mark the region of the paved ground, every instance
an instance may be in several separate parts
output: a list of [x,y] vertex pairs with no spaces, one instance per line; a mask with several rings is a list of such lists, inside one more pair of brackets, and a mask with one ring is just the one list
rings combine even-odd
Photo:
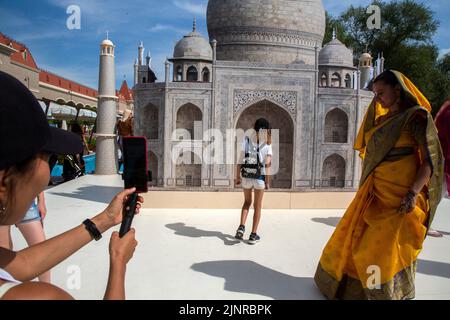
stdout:
[[[344,211],[340,210],[265,210],[263,214],[260,230],[262,241],[254,247],[233,238],[239,219],[239,210],[211,210],[147,209],[134,221],[139,245],[127,271],[127,298],[134,299],[322,299],[312,279],[323,248]],[[116,177],[95,177],[89,176],[48,190],[46,194],[49,213],[45,223],[47,235],[51,237],[79,224],[86,218],[94,215],[103,209],[116,192],[120,191],[121,180]],[[101,299],[106,285],[108,266],[109,233],[99,242],[88,245],[52,271],[53,283],[67,290],[77,299]],[[417,299],[450,299],[450,200],[444,200],[439,208],[434,228],[446,232],[445,238],[428,238],[418,264],[417,287]],[[73,277],[78,269],[81,273],[81,289],[70,289]],[[26,245],[18,231],[14,227],[13,238],[17,250]]]

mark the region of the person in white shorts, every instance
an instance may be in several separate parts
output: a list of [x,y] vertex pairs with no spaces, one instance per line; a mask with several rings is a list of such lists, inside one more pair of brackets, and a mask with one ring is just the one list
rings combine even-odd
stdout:
[[[253,224],[252,231],[249,237],[248,244],[254,244],[261,239],[257,232],[261,216],[262,203],[264,191],[269,189],[270,185],[270,166],[273,153],[271,143],[271,130],[269,122],[265,119],[261,118],[256,121],[254,128],[255,132],[251,137],[245,137],[242,145],[242,149],[236,172],[235,187],[242,186],[244,193],[244,203],[241,212],[241,218],[240,225],[237,230],[235,238],[242,241],[245,231],[245,226],[252,200],[252,189],[254,189],[255,197],[253,203],[254,209]],[[251,178],[243,176],[241,169],[246,167],[246,159],[254,157],[259,165],[260,163],[260,170]]]

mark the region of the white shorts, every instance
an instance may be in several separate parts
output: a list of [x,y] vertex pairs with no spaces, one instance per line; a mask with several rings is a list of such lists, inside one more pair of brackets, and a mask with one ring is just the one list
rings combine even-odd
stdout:
[[242,187],[243,189],[247,189],[264,190],[265,188],[265,181],[258,179],[242,178]]

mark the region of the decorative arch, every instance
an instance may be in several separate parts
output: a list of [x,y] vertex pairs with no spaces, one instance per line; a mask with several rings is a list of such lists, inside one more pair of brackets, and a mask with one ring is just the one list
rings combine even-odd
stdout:
[[62,105],[66,105],[67,102],[66,101],[64,98],[57,98],[56,101],[56,103]]
[[332,74],[331,81],[331,87],[341,87],[341,81],[342,83],[341,75],[338,73],[336,72]]
[[204,67],[202,71],[202,81],[205,82],[210,82],[210,71],[208,67]]
[[176,167],[176,176],[177,186],[196,187],[200,187],[202,178],[201,174],[202,168],[202,162],[200,156],[191,151],[187,151],[186,153],[180,154],[177,160]]
[[149,184],[153,186],[157,186],[158,184],[158,157],[153,151],[149,151],[148,154],[148,161],[149,169],[151,172],[151,179],[149,182]]
[[339,108],[335,108],[327,113],[325,118],[324,135],[324,143],[348,143],[348,134],[349,120],[347,115],[344,111]]
[[193,82],[198,81],[198,71],[196,67],[194,66],[190,66],[187,70],[187,81]]
[[76,107],[76,103],[72,100],[69,101],[68,102],[67,100],[66,105],[73,107],[77,108]]
[[352,76],[351,78],[350,74],[346,74],[345,79],[345,87],[348,88],[352,88]]
[[199,107],[191,103],[183,104],[177,111],[176,120],[176,129],[184,129],[188,131],[190,135],[191,141],[195,138],[202,139],[203,136],[201,132],[201,137],[196,137],[194,131],[196,122],[203,122],[203,113]]
[[322,73],[320,82],[320,86],[323,87],[327,87],[328,85],[328,77],[326,73],[324,73],[326,72]]
[[175,81],[181,82],[182,80],[183,82],[183,69],[181,65],[178,65],[176,68],[175,77]]
[[[235,127],[246,131],[254,127],[255,121],[259,118],[264,118],[268,120],[272,128],[273,145],[272,146],[274,154],[272,160],[272,164],[271,169],[274,174],[271,178],[273,188],[288,189],[292,188],[293,171],[294,167],[294,153],[295,122],[289,112],[279,105],[267,100],[262,100],[251,105],[243,109],[237,116]],[[241,152],[239,144],[235,150],[236,154]]]
[[335,188],[345,188],[346,163],[345,159],[341,156],[337,154],[334,154],[327,157],[324,161],[322,169],[322,187]]
[[151,103],[149,103],[143,110],[141,126],[145,132],[145,136],[150,140],[155,140],[159,139],[159,111],[158,107]]
[[290,114],[291,118],[295,122],[297,110],[297,92],[293,91],[278,91],[256,90],[234,90],[234,107],[233,107],[236,119],[242,111],[247,107],[255,104],[260,102],[267,101],[271,102],[276,105],[281,107]]

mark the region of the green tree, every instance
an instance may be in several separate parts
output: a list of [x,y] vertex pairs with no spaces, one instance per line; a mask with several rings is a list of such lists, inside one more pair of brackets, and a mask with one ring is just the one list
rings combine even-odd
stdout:
[[332,39],[333,30],[336,30],[336,34],[338,39],[342,41],[347,38],[346,30],[340,21],[340,20],[334,17],[327,12],[326,13],[326,27],[324,39],[323,43],[325,44],[331,41]]
[[[436,112],[448,96],[450,91],[450,78],[449,74],[450,58],[446,57],[438,62],[438,49],[432,39],[439,26],[439,22],[435,17],[433,12],[426,4],[412,0],[407,0],[387,2],[380,0],[376,0],[371,3],[380,7],[381,11],[381,29],[368,29],[367,22],[370,15],[366,12],[367,7],[363,6],[356,7],[352,6],[337,18],[327,15],[328,29],[335,27],[343,33],[339,38],[347,46],[353,49],[356,60],[367,47],[373,56],[383,52],[385,59],[385,68],[398,70],[406,74],[424,93],[433,105],[433,111]],[[325,38],[329,37],[327,33]]]

